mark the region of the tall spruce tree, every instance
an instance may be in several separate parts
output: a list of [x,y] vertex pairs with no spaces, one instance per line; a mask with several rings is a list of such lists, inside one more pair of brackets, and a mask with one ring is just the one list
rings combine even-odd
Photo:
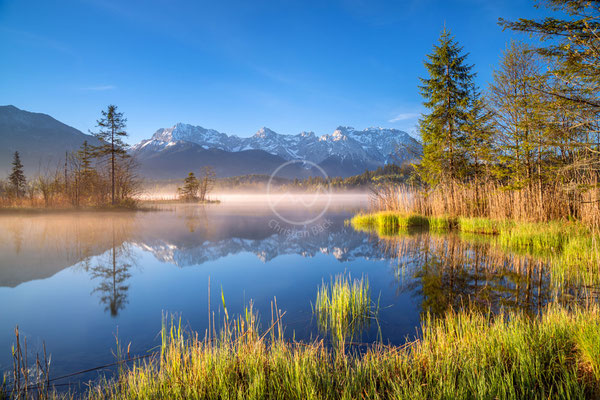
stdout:
[[106,111],[102,111],[102,117],[97,122],[98,132],[92,133],[96,138],[100,140],[101,144],[95,148],[96,154],[100,156],[108,156],[110,161],[111,181],[111,204],[115,205],[115,174],[118,158],[122,158],[127,156],[126,148],[127,146],[121,139],[129,134],[125,131],[127,119],[123,117],[123,113],[117,111],[117,106],[113,105],[109,105]]
[[9,177],[9,181],[12,191],[17,198],[21,198],[25,195],[26,183],[26,179],[23,170],[23,166],[21,162],[19,152],[15,151],[13,158],[12,167],[12,171]]
[[472,113],[479,102],[479,94],[473,82],[475,75],[472,71],[473,66],[466,64],[467,54],[463,54],[462,49],[448,30],[444,27],[438,43],[424,63],[430,77],[421,79],[422,84],[420,88],[424,104],[430,111],[418,122],[423,144],[423,156],[418,170],[421,176],[429,185],[433,186],[439,183],[465,179],[469,172],[469,135],[473,133],[471,129],[479,124],[479,116]]

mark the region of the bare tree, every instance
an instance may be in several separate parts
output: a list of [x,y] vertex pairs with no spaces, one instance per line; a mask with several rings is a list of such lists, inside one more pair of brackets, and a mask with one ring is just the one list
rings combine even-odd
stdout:
[[216,174],[213,168],[209,166],[204,166],[201,173],[199,192],[199,201],[207,201],[207,195],[211,192],[214,187],[216,179]]

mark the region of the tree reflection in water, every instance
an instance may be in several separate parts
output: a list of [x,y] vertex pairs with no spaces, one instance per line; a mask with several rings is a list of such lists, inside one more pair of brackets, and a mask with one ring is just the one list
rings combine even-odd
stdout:
[[418,232],[413,234],[401,235],[378,238],[384,248],[387,255],[395,259],[394,271],[399,290],[412,293],[421,298],[421,312],[442,315],[449,309],[474,308],[487,312],[498,313],[503,311],[518,309],[533,315],[551,300],[556,299],[563,302],[588,301],[590,294],[567,282],[560,282],[551,279],[547,262],[531,256],[507,253],[486,240],[468,240],[456,234],[439,235],[423,232]]
[[132,254],[130,244],[126,242],[131,232],[131,225],[121,224],[117,227],[115,225],[114,219],[111,227],[112,241],[111,249],[98,258],[97,264],[93,266],[87,265],[88,271],[92,280],[96,280],[101,281],[91,294],[98,293],[100,297],[100,303],[105,305],[105,311],[110,310],[111,316],[116,317],[120,310],[124,309],[127,303],[127,293],[129,289],[129,285],[127,282],[131,275],[129,271],[134,264],[134,258]]

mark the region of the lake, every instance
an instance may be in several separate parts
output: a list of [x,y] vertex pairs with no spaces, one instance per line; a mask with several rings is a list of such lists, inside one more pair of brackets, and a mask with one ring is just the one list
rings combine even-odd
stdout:
[[[327,209],[318,206],[313,214],[297,207],[273,207],[263,201],[251,201],[243,197],[212,205],[162,205],[155,211],[133,212],[59,212],[43,214],[0,215],[0,369],[5,372],[12,369],[11,346],[14,342],[14,327],[18,325],[22,336],[26,336],[30,358],[43,351],[43,342],[51,356],[51,376],[58,376],[114,362],[116,339],[134,355],[145,355],[160,343],[159,335],[163,318],[173,316],[181,319],[182,325],[203,335],[208,327],[209,305],[216,321],[223,320],[222,294],[230,315],[240,314],[251,299],[265,329],[270,325],[272,301],[286,314],[283,319],[287,337],[306,340],[329,337],[319,327],[312,311],[318,287],[338,274],[368,278],[373,301],[379,304],[379,316],[353,338],[354,343],[369,343],[379,338],[386,343],[401,344],[417,336],[424,311],[438,316],[450,308],[473,307],[499,312],[517,308],[534,315],[544,304],[558,296],[573,296],[573,291],[558,290],[546,274],[544,264],[527,257],[501,252],[484,239],[467,241],[455,234],[436,235],[418,231],[382,238],[367,232],[356,231],[344,221],[368,205],[366,196],[334,201]],[[70,380],[92,379],[104,371],[95,371]]]

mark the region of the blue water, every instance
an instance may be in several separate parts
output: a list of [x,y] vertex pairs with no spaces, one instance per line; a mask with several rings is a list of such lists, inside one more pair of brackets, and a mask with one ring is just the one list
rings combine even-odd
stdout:
[[[380,240],[375,236],[356,231],[343,222],[364,204],[329,209],[320,219],[306,226],[290,225],[281,220],[267,207],[242,207],[223,204],[207,206],[172,206],[153,212],[121,213],[94,213],[0,216],[0,371],[9,371],[12,367],[10,348],[14,341],[14,328],[18,324],[22,336],[26,336],[30,358],[41,352],[43,342],[51,356],[51,377],[114,362],[116,338],[135,355],[147,354],[158,346],[162,317],[173,315],[181,319],[184,326],[203,335],[208,326],[209,279],[211,309],[217,322],[223,319],[221,289],[230,315],[241,313],[251,299],[258,311],[263,329],[271,323],[271,302],[276,300],[278,308],[287,312],[282,321],[288,336],[305,341],[326,336],[318,327],[310,309],[319,285],[339,273],[368,277],[373,299],[379,303],[379,319],[354,340],[368,342],[381,337],[384,342],[400,344],[417,335],[423,310],[441,311],[471,299],[484,303],[533,308],[541,304],[548,289],[542,278],[478,273],[478,265],[471,265],[473,250],[467,247],[459,258],[449,253],[451,247],[444,238],[433,239],[420,233],[395,240]],[[104,372],[100,371],[70,379],[92,379]]]

